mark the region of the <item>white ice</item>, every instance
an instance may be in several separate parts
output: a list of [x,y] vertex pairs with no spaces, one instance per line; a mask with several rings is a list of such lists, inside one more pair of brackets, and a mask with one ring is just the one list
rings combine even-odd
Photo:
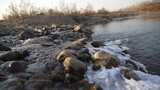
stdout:
[[140,80],[138,81],[131,79],[129,80],[124,77],[123,76],[120,72],[121,68],[125,66],[122,66],[125,64],[126,60],[130,60],[136,64],[137,66],[138,67],[142,69],[143,67],[144,71],[146,70],[144,65],[131,59],[131,56],[128,54],[123,53],[124,50],[128,50],[130,48],[124,47],[122,45],[123,40],[115,40],[117,41],[105,42],[105,46],[98,48],[96,48],[92,47],[89,43],[87,46],[91,54],[94,54],[96,51],[101,50],[105,51],[115,56],[120,60],[121,64],[122,65],[116,68],[108,69],[107,69],[103,67],[99,70],[97,71],[93,71],[91,68],[91,66],[89,66],[87,71],[86,74],[86,79],[91,83],[93,83],[99,86],[104,90],[160,90],[160,76],[153,75],[143,72],[134,70],[134,71],[140,78]]

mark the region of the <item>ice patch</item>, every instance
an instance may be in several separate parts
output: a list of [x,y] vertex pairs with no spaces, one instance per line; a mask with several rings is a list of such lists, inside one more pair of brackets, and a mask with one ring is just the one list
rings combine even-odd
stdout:
[[[124,51],[129,49],[129,48],[122,46],[122,40],[115,40],[117,41],[106,42],[104,47],[96,48],[92,47],[89,43],[87,46],[91,54],[94,54],[95,52],[100,50],[105,51],[115,56],[120,60],[121,66],[116,68],[108,69],[107,69],[103,67],[99,70],[97,71],[93,71],[91,67],[90,65],[86,73],[86,78],[89,82],[99,86],[102,87],[103,90],[160,90],[160,77],[155,75],[151,75],[146,73],[145,72],[147,72],[145,66],[142,64],[133,60],[132,60],[130,55],[123,52]],[[138,81],[131,79],[129,80],[124,77],[121,73],[120,71],[122,68],[123,66],[124,68],[127,61],[131,61],[129,62],[134,63],[137,68],[138,69],[133,71],[140,77],[140,80]],[[143,70],[144,72],[142,72]]]

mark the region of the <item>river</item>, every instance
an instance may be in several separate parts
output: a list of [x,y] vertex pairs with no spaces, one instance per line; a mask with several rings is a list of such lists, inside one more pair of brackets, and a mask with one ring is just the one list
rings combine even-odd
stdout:
[[144,64],[149,72],[149,73],[153,74],[160,75],[160,20],[156,19],[149,19],[138,17],[136,17],[131,19],[120,21],[113,21],[107,24],[101,24],[93,26],[93,32],[94,30],[93,39],[96,40],[100,40],[107,41],[121,39],[128,39],[128,42],[124,44],[130,48],[129,53],[132,57],[135,60]]

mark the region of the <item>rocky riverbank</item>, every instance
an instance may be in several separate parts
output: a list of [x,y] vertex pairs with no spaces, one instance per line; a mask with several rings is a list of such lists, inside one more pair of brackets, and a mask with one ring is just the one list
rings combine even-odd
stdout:
[[[146,73],[147,71],[143,65],[131,59],[127,52],[128,48],[123,46],[121,40],[111,42],[107,42],[97,41],[92,40],[92,33],[91,28],[86,26],[72,25],[55,25],[45,26],[47,25],[34,26],[30,25],[30,26],[21,27],[19,31],[6,32],[10,34],[3,34],[0,38],[0,90],[128,90],[132,89],[137,90],[141,89],[142,90],[150,89],[159,90],[160,79],[158,78],[154,81],[150,80],[159,76],[152,76]],[[153,86],[147,87],[150,83]]]

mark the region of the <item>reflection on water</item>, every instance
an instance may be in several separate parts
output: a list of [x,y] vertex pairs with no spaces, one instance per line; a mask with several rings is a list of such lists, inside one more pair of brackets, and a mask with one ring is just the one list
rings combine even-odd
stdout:
[[110,40],[123,39],[128,38],[129,40],[129,42],[127,44],[127,45],[130,49],[129,53],[134,57],[131,57],[144,64],[145,64],[150,73],[160,75],[160,22],[159,20],[155,20],[137,19],[130,19],[132,20],[118,21],[114,21],[108,24],[102,25],[97,25],[93,27],[93,31],[95,32],[93,35],[93,39],[100,40]]

